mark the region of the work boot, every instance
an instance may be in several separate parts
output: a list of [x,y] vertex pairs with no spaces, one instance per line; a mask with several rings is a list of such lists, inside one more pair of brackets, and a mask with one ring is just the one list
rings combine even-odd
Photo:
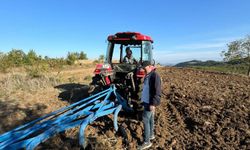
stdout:
[[150,142],[145,142],[137,148],[139,149],[137,150],[143,150],[151,147],[152,145],[152,143]]

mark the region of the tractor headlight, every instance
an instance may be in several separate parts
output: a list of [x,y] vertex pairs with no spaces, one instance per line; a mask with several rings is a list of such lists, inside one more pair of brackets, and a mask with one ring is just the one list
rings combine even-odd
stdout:
[[103,64],[101,71],[101,73],[105,76],[111,75],[113,72],[113,71],[110,64]]

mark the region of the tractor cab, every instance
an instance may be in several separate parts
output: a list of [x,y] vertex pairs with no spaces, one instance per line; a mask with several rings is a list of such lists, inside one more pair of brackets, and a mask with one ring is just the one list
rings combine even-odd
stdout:
[[90,84],[90,92],[96,91],[100,91],[108,87],[113,83],[121,93],[120,94],[129,101],[133,99],[137,100],[139,99],[139,95],[141,88],[140,86],[142,82],[141,80],[145,75],[144,71],[141,67],[142,61],[149,61],[154,65],[154,61],[152,55],[152,51],[153,47],[152,45],[153,41],[150,37],[137,32],[119,32],[115,34],[108,36],[107,41],[108,39],[108,46],[104,63],[102,64],[97,64],[95,71],[94,70],[95,75],[92,79],[92,81]]
[[[143,35],[137,32],[119,32],[114,35],[110,35],[108,38],[108,46],[105,61],[106,64],[110,64],[114,72],[122,72],[127,73],[132,71],[139,67],[143,61],[151,61],[153,64],[152,53],[152,45],[153,41],[150,36]],[[130,59],[132,61],[127,61]]]

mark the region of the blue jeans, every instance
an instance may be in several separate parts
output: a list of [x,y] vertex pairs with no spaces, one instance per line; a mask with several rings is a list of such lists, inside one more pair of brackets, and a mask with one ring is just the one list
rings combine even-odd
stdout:
[[151,138],[154,134],[154,112],[150,111],[144,109],[142,117],[143,118],[144,132],[144,142],[149,142],[150,140],[150,136]]

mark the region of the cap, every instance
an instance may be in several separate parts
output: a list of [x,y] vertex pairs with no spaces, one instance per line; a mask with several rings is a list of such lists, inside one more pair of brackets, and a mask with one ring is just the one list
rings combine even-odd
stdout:
[[150,61],[143,61],[142,66],[142,68],[144,68],[152,64],[151,63]]

